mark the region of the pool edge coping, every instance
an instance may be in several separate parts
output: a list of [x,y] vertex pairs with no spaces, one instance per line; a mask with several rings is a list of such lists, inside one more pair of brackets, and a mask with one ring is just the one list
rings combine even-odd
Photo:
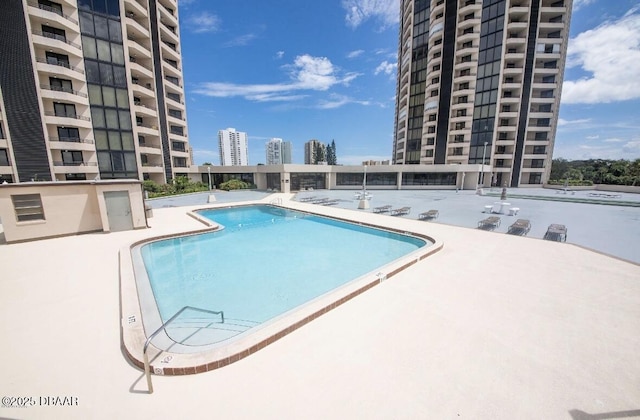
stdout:
[[[423,233],[357,220],[358,212],[354,212],[353,219],[334,214],[331,208],[318,212],[318,206],[310,205],[299,206],[297,202],[286,200],[288,204],[295,203],[294,206],[279,204],[275,206],[333,218],[342,221],[414,236],[432,243],[432,245],[423,247],[379,268],[375,274],[369,273],[352,280],[348,283],[304,305],[293,313],[277,319],[269,325],[253,333],[226,345],[196,353],[174,353],[156,348],[152,343],[148,349],[151,372],[157,375],[183,375],[200,373],[217,369],[238,361],[269,345],[341,305],[442,249],[444,244],[432,237]],[[157,240],[216,231],[220,227],[195,213],[200,210],[260,204],[275,205],[267,198],[260,200],[231,203],[213,203],[202,206],[196,206],[186,211],[186,215],[204,224],[206,228],[152,236],[121,247],[119,251],[121,331],[121,347],[127,358],[140,369],[144,368],[142,349],[147,338],[144,328],[142,313],[133,265],[132,250],[139,245]],[[158,358],[164,354],[165,358]]]

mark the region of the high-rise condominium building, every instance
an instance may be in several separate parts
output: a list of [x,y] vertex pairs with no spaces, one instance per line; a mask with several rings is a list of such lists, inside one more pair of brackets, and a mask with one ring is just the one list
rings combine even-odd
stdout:
[[291,142],[286,142],[279,138],[271,138],[270,141],[266,143],[266,164],[270,165],[281,164],[288,164],[292,163],[291,158]]
[[149,179],[164,183],[192,165],[186,127],[181,53],[176,0],[57,0],[4,0],[1,7],[0,20],[0,157],[0,177],[10,183],[34,180],[69,180],[130,178]]
[[506,185],[514,187],[544,182],[549,177],[567,48],[572,0],[401,0],[395,127],[393,162],[400,164],[477,164],[492,165],[492,176],[485,177],[485,184]]
[[[323,143],[315,139],[312,139],[305,143],[304,148],[304,164],[313,164],[326,162],[326,145]],[[322,156],[316,156],[319,152]]]
[[224,166],[243,165],[248,165],[248,147],[247,134],[244,132],[239,132],[234,129],[236,128],[228,128],[224,130],[219,130],[218,135],[219,145],[220,165]]

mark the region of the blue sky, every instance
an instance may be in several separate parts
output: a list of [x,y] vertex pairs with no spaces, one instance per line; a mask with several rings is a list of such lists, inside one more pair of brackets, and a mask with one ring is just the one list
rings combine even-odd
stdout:
[[[179,0],[183,62],[189,135],[196,163],[211,162],[218,165],[217,130],[230,127],[247,132],[249,139],[249,164],[265,163],[265,143],[274,136],[293,143],[293,163],[303,163],[303,143],[314,138],[327,143],[336,140],[338,164],[360,164],[364,159],[390,160],[392,148],[399,9],[398,0],[246,0],[242,2],[214,0]],[[640,158],[640,7],[635,0],[574,0],[568,58],[554,158],[579,159],[597,158],[630,159]]]

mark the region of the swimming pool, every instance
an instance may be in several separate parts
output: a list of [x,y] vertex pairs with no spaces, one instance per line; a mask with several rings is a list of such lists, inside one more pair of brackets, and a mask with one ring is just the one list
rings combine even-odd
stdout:
[[[137,264],[136,275],[145,325],[147,335],[185,306],[224,312],[224,323],[220,317],[188,310],[167,328],[167,336],[154,341],[154,346],[180,353],[198,352],[205,348],[214,348],[278,320],[308,303],[318,299],[399,258],[431,244],[426,240],[413,236],[274,206],[251,205],[200,211],[199,215],[222,225],[224,229],[210,233],[159,240],[136,247],[142,264]],[[143,293],[147,279],[153,302]]]

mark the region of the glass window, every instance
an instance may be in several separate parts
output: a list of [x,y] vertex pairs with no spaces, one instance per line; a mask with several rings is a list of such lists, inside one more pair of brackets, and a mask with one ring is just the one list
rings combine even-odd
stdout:
[[97,62],[89,60],[85,60],[85,71],[88,83],[101,83],[100,77],[99,66]]
[[96,48],[95,41],[92,37],[82,36],[82,45],[83,53],[85,58],[97,59],[97,52]]
[[109,28],[110,40],[116,42],[122,42],[122,31],[120,22],[113,20],[108,20]]
[[91,105],[102,105],[102,101],[101,88],[99,85],[89,84],[88,87],[89,101]]
[[124,108],[128,109],[129,107],[129,99],[127,90],[121,89],[116,89],[117,105],[120,108]]
[[130,113],[128,111],[124,110],[120,110],[119,112],[118,110],[120,124],[120,128],[124,130],[129,130],[132,128],[131,123]]
[[105,114],[106,124],[107,128],[112,129],[119,129],[118,114],[117,110],[113,109],[105,109]]
[[[84,34],[94,35],[94,31],[93,18],[91,14],[86,12],[81,11],[79,14],[81,31]],[[82,0],[78,2],[80,7],[80,3],[82,3]]]
[[111,150],[121,150],[122,148],[120,138],[120,132],[110,131],[108,132],[109,144]]
[[102,87],[104,106],[115,107],[116,107],[116,96],[115,89],[111,87],[104,86]]
[[137,172],[137,165],[135,153],[124,153],[125,163],[125,167],[127,171]]
[[100,71],[101,83],[104,85],[113,85],[113,78],[112,67],[110,64],[100,63],[99,68],[100,66]]
[[[105,39],[109,39],[108,30],[108,23],[106,18],[100,16],[94,15],[95,33],[97,37]],[[97,5],[101,1],[96,1]],[[100,10],[95,10],[98,11]]]
[[126,87],[127,83],[127,79],[126,75],[125,68],[120,66],[113,66],[114,84],[117,86],[122,87]]
[[124,55],[123,46],[119,44],[112,43],[110,44],[111,48],[111,54],[113,63],[118,64],[124,65]]
[[103,109],[99,107],[91,107],[92,123],[94,127],[103,128],[105,127],[105,121],[104,116]]
[[106,0],[106,3],[107,13],[113,16],[118,16],[120,15],[119,8],[119,1],[117,0]]
[[117,152],[115,153],[111,153],[111,157],[114,171],[124,171],[125,168],[124,163],[124,158],[122,153],[121,152]]
[[105,150],[109,148],[108,143],[107,132],[102,130],[94,130],[94,133],[96,145],[96,149],[99,150]]
[[122,146],[123,150],[128,150],[133,151],[134,149],[134,145],[133,134],[130,132],[122,132],[121,135],[122,142]]
[[105,61],[109,62],[111,61],[110,46],[109,42],[101,40],[98,39],[97,41],[96,39],[97,45],[98,60]]
[[99,168],[101,172],[106,171],[111,171],[111,156],[109,152],[99,152],[97,153]]

